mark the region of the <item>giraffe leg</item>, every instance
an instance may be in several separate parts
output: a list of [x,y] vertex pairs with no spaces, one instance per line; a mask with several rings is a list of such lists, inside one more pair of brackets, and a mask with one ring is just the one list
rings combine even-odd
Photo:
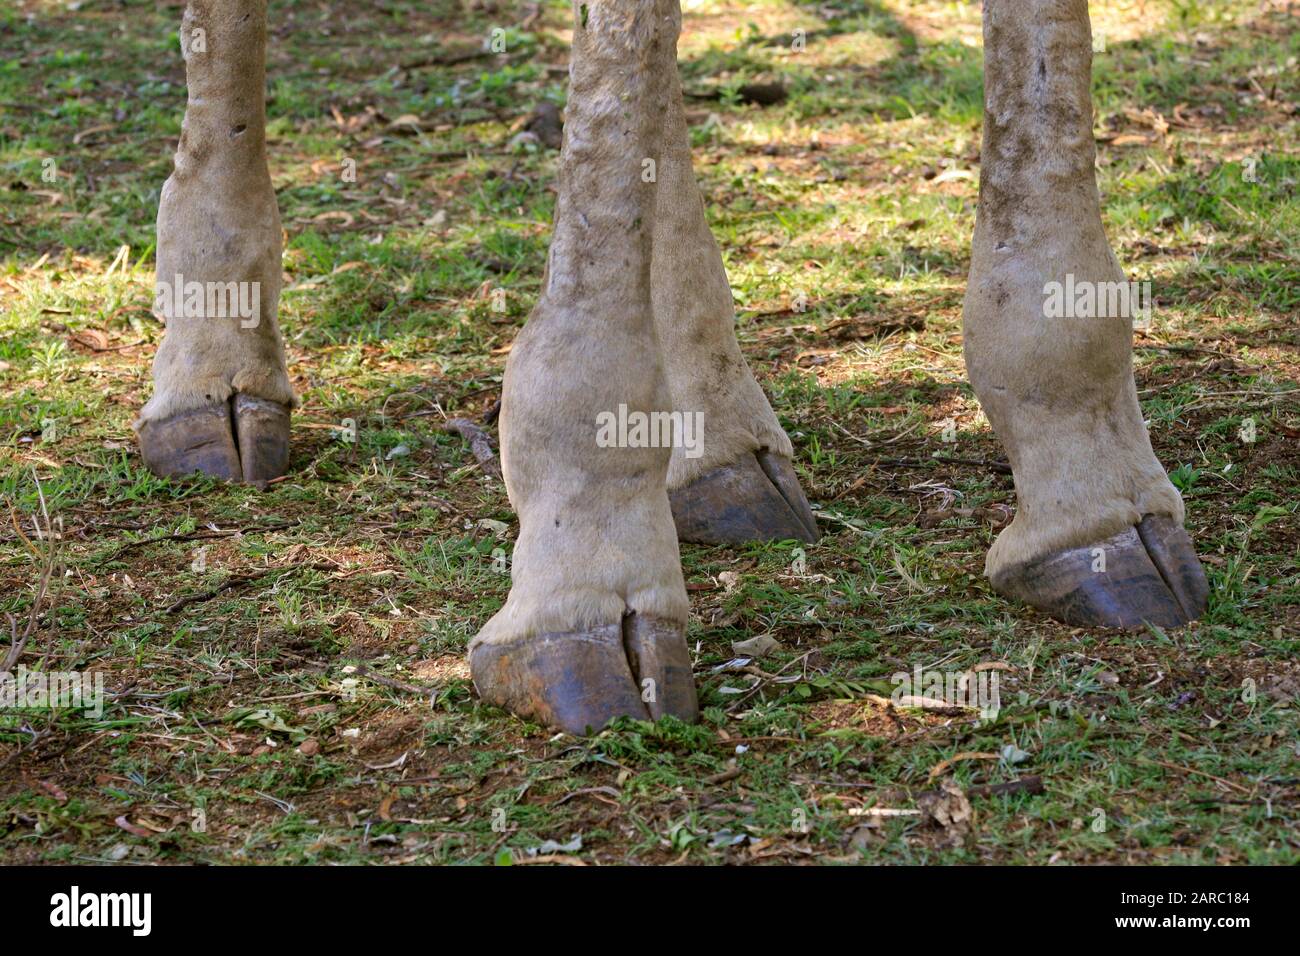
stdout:
[[[662,82],[663,145],[656,172],[654,246],[651,280],[654,314],[674,410],[700,422],[695,444],[674,443],[668,475],[669,496],[680,540],[711,544],[734,544],[754,540],[818,540],[817,525],[792,464],[793,448],[747,364],[736,341],[733,299],[721,255],[707,224],[703,201],[695,180],[678,76],[675,43],[661,44],[657,69]],[[680,27],[680,4],[672,0],[664,15],[672,18],[674,34]]]
[[1090,85],[1091,41],[1086,0],[985,0],[985,115],[979,207],[964,314],[964,350],[971,383],[1011,461],[1018,500],[1017,515],[992,546],[985,567],[994,589],[1071,624],[1128,627],[1181,625],[1204,613],[1209,588],[1193,546],[1183,527],[1184,505],[1152,450],[1134,385],[1131,360],[1132,322],[1139,307],[1103,232],[1095,176]]
[[645,160],[658,158],[661,123],[656,112],[658,46],[676,41],[672,23],[662,16],[664,0],[605,0],[576,5],[570,88],[554,230],[542,296],[507,360],[501,412],[502,463],[508,493],[521,521],[508,600],[470,644],[471,674],[482,699],[573,734],[599,729],[616,716],[696,718],[697,704],[685,634],[688,606],[666,486],[670,450],[659,443],[603,440],[600,423],[605,415],[647,416],[669,410],[670,398],[652,318],[650,285],[654,211],[653,185],[641,179]]
[[283,473],[288,461],[290,409],[295,405],[277,320],[281,275],[281,225],[265,155],[264,67],[266,34],[266,0],[234,0],[211,4],[193,0],[186,8],[180,32],[187,73],[188,101],[173,172],[162,189],[157,226],[157,311],[167,326],[154,363],[154,392],[135,425],[145,464],[158,475],[178,475],[199,471],[222,479],[262,483]]

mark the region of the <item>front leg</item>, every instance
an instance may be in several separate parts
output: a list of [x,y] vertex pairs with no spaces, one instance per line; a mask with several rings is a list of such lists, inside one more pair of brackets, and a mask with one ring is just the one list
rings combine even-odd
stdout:
[[1132,324],[1136,305],[1102,228],[1095,176],[1090,84],[1091,42],[1086,0],[984,0],[985,110],[980,199],[964,313],[964,349],[970,380],[1013,467],[1018,504],[1016,517],[993,544],[985,568],[996,591],[1040,608],[1068,624],[1136,627],[1147,621],[1164,627],[1188,622],[1204,612],[1209,588],[1184,524],[1183,502],[1153,453],[1136,394],[1131,362]]
[[482,699],[574,734],[599,729],[616,716],[696,718],[697,703],[685,638],[688,605],[665,484],[670,448],[609,430],[610,416],[627,421],[671,408],[651,308],[650,279],[654,213],[653,184],[642,180],[643,160],[658,158],[660,131],[655,107],[657,48],[676,39],[660,15],[663,0],[598,0],[575,5],[570,89],[553,238],[541,298],[507,361],[501,411],[502,462],[508,493],[521,521],[508,601],[469,645],[472,677]]
[[281,224],[267,165],[265,147],[265,82],[266,0],[194,0],[186,6],[180,35],[186,64],[188,101],[172,173],[162,188],[157,225],[157,294],[155,309],[167,326],[154,363],[154,392],[135,424],[145,464],[158,475],[180,475],[198,471],[219,478],[260,483],[283,474],[288,462],[290,409],[295,405],[277,320],[281,275]]

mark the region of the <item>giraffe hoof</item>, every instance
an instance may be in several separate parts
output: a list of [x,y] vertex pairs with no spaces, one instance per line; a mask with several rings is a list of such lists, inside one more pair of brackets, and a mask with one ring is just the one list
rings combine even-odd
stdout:
[[752,541],[793,539],[812,544],[818,540],[817,525],[790,460],[764,449],[752,455],[746,455],[734,463],[716,468],[683,487],[668,493],[679,540],[703,544],[738,544]]
[[196,471],[222,480],[246,482],[261,487],[287,470],[289,445],[289,409],[278,403],[237,393],[230,401],[176,414],[164,419],[144,422],[138,427],[138,439],[145,464],[154,474],[165,477],[188,475]]
[[290,416],[289,409],[278,403],[238,393],[233,402],[233,425],[241,461],[243,481],[260,486],[284,474],[287,469],[289,456]]
[[518,640],[480,643],[470,650],[471,676],[481,699],[515,713],[578,736],[598,731],[619,715],[654,720],[669,714],[690,723],[698,717],[697,699],[683,625],[632,614],[619,623],[564,633],[545,633]]
[[1023,601],[1065,623],[1078,626],[1102,626],[1134,629],[1148,623],[1163,627],[1180,626],[1198,618],[1206,611],[1209,587],[1191,540],[1182,526],[1165,516],[1147,515],[1135,526],[1093,546],[1073,548],[1019,565],[994,575],[990,584],[1001,595]]

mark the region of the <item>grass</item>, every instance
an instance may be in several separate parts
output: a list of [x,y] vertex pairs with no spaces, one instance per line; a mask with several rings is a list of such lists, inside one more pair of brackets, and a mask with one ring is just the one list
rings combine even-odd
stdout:
[[[697,169],[738,302],[740,343],[796,444],[799,469],[827,534],[815,547],[683,548],[703,722],[623,723],[589,740],[558,737],[477,701],[464,662],[465,644],[505,598],[515,520],[501,486],[439,425],[443,415],[480,416],[499,394],[505,352],[536,298],[548,240],[557,154],[514,135],[537,102],[564,100],[568,7],[497,3],[273,4],[268,100],[271,165],[287,236],[281,317],[299,396],[291,476],[265,493],[198,480],[160,481],[143,470],[130,431],[162,330],[151,316],[154,215],[185,103],[176,3],[17,1],[0,13],[0,434],[0,609],[24,618],[36,596],[38,485],[63,534],[63,573],[22,661],[27,668],[104,673],[108,698],[101,716],[53,709],[0,713],[0,857],[6,861],[329,862],[509,862],[535,854],[562,862],[1297,863],[1298,786],[1300,389],[1297,9],[1284,3],[1172,0],[1095,3],[1098,171],[1108,235],[1131,276],[1153,283],[1155,324],[1136,338],[1135,375],[1155,448],[1187,500],[1188,522],[1214,584],[1209,615],[1184,631],[1125,634],[1065,627],[995,597],[980,574],[984,552],[1015,506],[1010,477],[976,463],[1002,457],[963,375],[959,319],[977,191],[981,90],[978,7],[934,0],[688,2],[681,65],[687,91],[722,95],[688,103]],[[892,674],[918,665],[950,672],[995,665],[1004,706],[989,720],[884,706]],[[969,792],[975,820],[963,833],[912,815],[872,818],[870,808],[918,809],[947,779]],[[737,101],[741,83],[778,78],[792,94],[764,109]],[[506,54],[440,66],[429,61],[479,47],[495,28],[506,29]],[[743,666],[731,644],[761,634],[780,646]],[[988,787],[1038,776],[1043,791]]]

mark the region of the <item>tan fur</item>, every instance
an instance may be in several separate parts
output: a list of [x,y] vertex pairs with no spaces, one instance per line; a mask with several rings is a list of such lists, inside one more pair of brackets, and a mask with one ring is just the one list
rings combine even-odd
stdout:
[[[693,173],[689,137],[683,109],[674,42],[663,43],[655,67],[662,86],[664,131],[662,155],[658,163],[652,277],[653,308],[674,410],[703,413],[703,454],[689,458],[681,447],[674,447],[668,478],[669,489],[681,488],[706,472],[763,448],[792,459],[792,446],[746,362],[736,341],[734,303],[719,248],[707,225],[704,204]],[[680,4],[674,0],[664,10],[673,38],[680,32]]]
[[986,574],[1065,548],[1095,543],[1137,523],[1144,514],[1166,515],[1182,522],[1183,503],[1154,456],[1142,418],[1131,369],[1132,323],[1121,318],[1044,318],[1044,284],[1074,275],[1076,280],[1121,281],[1125,278],[1103,232],[1095,176],[1090,85],[1091,43],[1086,0],[986,0],[984,11],[985,67],[985,118],[979,207],[964,314],[965,356],[971,383],[1013,465],[1018,502],[1016,518],[995,542],[986,562]]
[[[281,225],[266,160],[265,143],[264,67],[266,28],[266,0],[191,0],[184,15],[181,34],[187,77],[188,101],[173,173],[163,186],[157,223],[157,278],[171,284],[178,273],[187,282],[260,282],[258,326],[244,329],[238,316],[220,318],[177,316],[169,304],[160,309],[167,328],[154,362],[155,394],[140,413],[141,422],[224,401],[237,391],[290,406],[294,404],[276,315],[281,284]],[[195,28],[205,31],[206,53],[192,49]]]
[[652,316],[650,288],[655,186],[642,180],[643,158],[658,159],[662,120],[657,106],[659,45],[676,41],[671,18],[664,18],[664,0],[603,0],[585,3],[585,28],[576,4],[570,90],[553,238],[541,298],[507,361],[501,419],[502,459],[508,493],[520,519],[520,536],[514,552],[513,585],[505,607],[485,626],[473,643],[612,624],[630,611],[684,624],[689,609],[665,484],[670,454],[667,448],[598,447],[596,415],[625,403],[631,410],[667,411],[671,403]]

